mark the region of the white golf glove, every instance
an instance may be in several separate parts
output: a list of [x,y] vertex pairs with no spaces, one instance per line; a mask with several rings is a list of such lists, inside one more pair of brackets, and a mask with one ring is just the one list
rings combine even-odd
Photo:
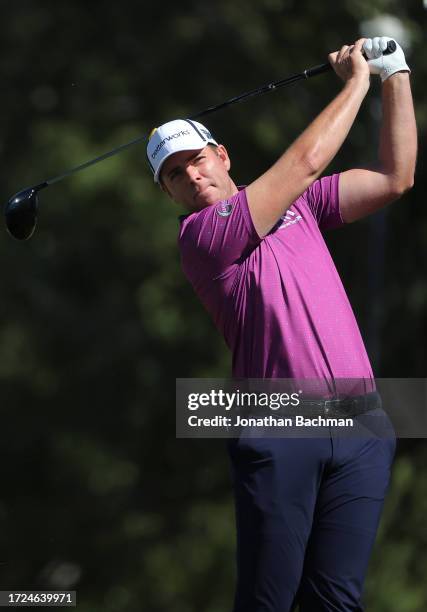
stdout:
[[396,46],[396,50],[392,53],[383,56],[383,52],[387,47],[388,42],[395,39],[383,36],[384,37],[375,37],[372,39],[366,39],[363,45],[363,49],[368,59],[368,63],[371,74],[379,74],[383,82],[393,74],[399,71],[406,71],[411,72],[406,63],[404,53],[399,44],[395,40]]

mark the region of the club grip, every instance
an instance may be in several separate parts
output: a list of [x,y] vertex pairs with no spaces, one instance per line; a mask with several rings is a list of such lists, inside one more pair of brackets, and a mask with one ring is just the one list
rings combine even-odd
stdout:
[[387,48],[383,51],[383,55],[386,55],[391,54],[396,51],[397,46],[395,41],[393,40],[389,40],[387,44]]
[[[389,55],[395,52],[397,47],[396,42],[393,40],[389,40],[386,48],[382,53],[384,55]],[[364,52],[363,55],[364,56],[367,61],[369,59]]]
[[[328,71],[332,70],[332,66],[329,62],[324,64],[318,65],[311,68],[307,69],[302,73],[305,78],[309,78]],[[396,51],[397,46],[395,40],[389,40],[387,44],[387,48],[383,51],[383,55],[387,55],[391,54]],[[363,55],[368,62],[367,56],[363,52]]]
[[303,74],[305,78],[309,78],[328,71],[332,70],[332,66],[329,62],[324,64],[318,65],[311,68],[305,70]]

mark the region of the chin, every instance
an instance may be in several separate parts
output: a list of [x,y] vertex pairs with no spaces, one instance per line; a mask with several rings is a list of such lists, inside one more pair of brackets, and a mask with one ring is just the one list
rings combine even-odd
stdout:
[[204,197],[194,199],[189,207],[190,208],[195,211],[201,210],[206,207],[216,203],[216,202],[220,201],[220,196],[213,194],[208,194]]
[[192,212],[197,212],[211,205],[209,202],[199,202],[195,203],[193,203],[190,205],[186,208]]

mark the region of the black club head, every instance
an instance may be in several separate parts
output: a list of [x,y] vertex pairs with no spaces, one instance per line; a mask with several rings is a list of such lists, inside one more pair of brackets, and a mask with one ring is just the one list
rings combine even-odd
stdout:
[[37,187],[31,187],[19,192],[10,198],[5,208],[5,215],[6,225],[9,232],[13,237],[19,240],[26,240],[31,237],[35,229],[37,220],[38,202]]

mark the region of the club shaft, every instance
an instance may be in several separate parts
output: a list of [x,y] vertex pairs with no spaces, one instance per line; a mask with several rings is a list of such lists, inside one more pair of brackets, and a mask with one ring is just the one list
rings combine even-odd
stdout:
[[[299,80],[308,78],[327,71],[331,69],[330,63],[317,66],[306,70],[300,74],[296,74],[281,80],[270,83],[248,92],[235,97],[218,105],[210,107],[189,117],[191,120],[214,112],[226,107],[240,102],[250,97],[270,92]],[[137,138],[125,144],[119,146],[93,159],[72,168],[57,176],[53,177],[38,185],[38,190],[58,182],[65,178],[117,154],[134,145],[147,140],[146,134]]]
[[[227,107],[241,102],[251,97],[271,92],[300,80],[309,78],[332,70],[331,63],[325,63],[305,70],[302,72],[291,76],[284,79],[272,82],[240,95],[232,98],[220,104],[208,108],[189,117],[191,119],[196,119]],[[147,140],[145,135],[137,138],[127,143],[117,147],[95,158],[77,166],[69,170],[38,185],[37,188],[41,189],[57,182],[67,177],[102,161],[117,154],[134,145]],[[387,48],[383,53],[386,55],[394,52],[396,48],[395,41],[389,41]]]
[[[238,103],[250,97],[267,93],[300,80],[309,78],[332,70],[332,66],[329,62],[327,63],[321,64],[305,70],[301,73],[296,74],[281,80],[275,81],[235,97],[218,105],[210,107],[189,117],[191,119],[196,119],[226,107],[230,105]],[[384,56],[393,53],[396,49],[396,43],[393,41],[388,41],[387,47],[383,52]],[[365,59],[369,59],[364,55]]]
[[113,156],[134,145],[144,140],[146,140],[146,136],[141,136],[133,140],[128,143],[121,145],[93,159],[83,163],[57,176],[47,180],[43,185],[48,186],[53,184],[75,173],[87,168],[108,158]]
[[251,97],[268,93],[284,86],[289,85],[297,81],[311,77],[333,69],[330,63],[325,63],[308,69],[301,73],[296,74],[281,80],[275,81],[230,99],[218,105],[209,107],[208,108],[189,117],[191,119],[196,119],[231,105],[241,102],[246,99]]

